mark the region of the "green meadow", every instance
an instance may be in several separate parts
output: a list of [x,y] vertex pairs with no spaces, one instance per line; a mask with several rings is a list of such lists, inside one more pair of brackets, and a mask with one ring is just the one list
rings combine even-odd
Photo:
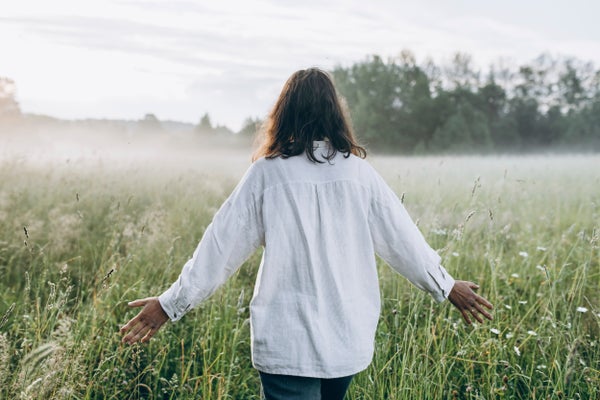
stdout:
[[[260,381],[251,364],[248,307],[261,254],[258,250],[222,288],[178,323],[167,323],[148,345],[121,345],[118,329],[138,311],[127,308],[127,301],[160,294],[176,279],[184,262],[190,257],[212,217],[250,163],[248,154],[229,155],[205,154],[197,157],[163,160],[148,158],[128,162],[104,160],[32,160],[23,156],[0,160],[0,399],[259,399]],[[600,399],[600,155],[544,155],[484,157],[393,157],[369,155],[368,159],[386,177],[429,242],[441,254],[445,268],[456,278],[478,282],[480,293],[494,303],[494,321],[467,326],[449,302],[438,304],[379,261],[382,308],[372,366],[355,377],[347,394],[350,399]]]

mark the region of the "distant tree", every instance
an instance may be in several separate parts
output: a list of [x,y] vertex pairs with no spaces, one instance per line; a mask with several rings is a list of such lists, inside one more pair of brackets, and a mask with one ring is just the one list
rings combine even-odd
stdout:
[[424,116],[430,114],[431,102],[430,83],[426,73],[417,65],[414,56],[411,52],[405,50],[397,57],[385,61],[377,56],[373,56],[348,68],[337,67],[333,72],[334,78],[341,94],[345,97],[353,117],[355,129],[363,140],[369,145],[382,149],[405,152],[411,152],[417,144],[428,141],[431,135],[431,119]]
[[345,97],[354,119],[355,129],[367,144],[390,146],[395,142],[395,138],[398,127],[398,115],[395,111],[402,107],[402,100],[399,96],[400,93],[398,67],[392,59],[385,63],[379,56],[373,56],[362,62],[355,64],[347,70],[340,67],[334,69],[333,74],[341,94]]
[[513,84],[514,90],[512,97],[535,99],[542,113],[552,106],[558,104],[557,100],[556,81],[558,77],[558,69],[559,65],[556,59],[547,54],[542,54],[530,63],[519,67],[517,73],[513,74]]
[[514,119],[508,116],[508,100],[506,90],[496,82],[496,72],[492,69],[489,74],[486,83],[478,90],[477,97],[477,104],[486,117],[489,128],[491,139],[496,149],[506,149],[515,148],[519,145],[520,140]]
[[522,145],[529,149],[540,144],[541,140],[541,133],[540,125],[541,115],[537,99],[533,97],[516,97],[510,100],[510,110],[507,117],[514,120],[516,131]]
[[445,122],[443,126],[437,128],[433,135],[429,148],[432,150],[439,152],[452,152],[470,149],[472,146],[472,141],[469,124],[463,114],[452,114],[449,119]]
[[155,115],[151,113],[147,113],[142,120],[141,119],[138,123],[139,128],[145,131],[152,132],[159,132],[163,130],[162,125],[160,121]]
[[4,77],[0,77],[0,120],[9,120],[17,118],[21,116],[21,113],[19,105],[15,98],[16,94],[16,86],[13,80]]
[[217,125],[212,129],[215,134],[220,135],[226,135],[230,136],[234,134],[234,132],[228,127],[224,125]]
[[417,145],[425,146],[430,140],[433,132],[438,124],[437,119],[433,117],[431,85],[430,80],[426,73],[416,62],[415,56],[410,52],[404,49],[398,60],[398,83],[396,104],[403,105],[393,111],[397,114],[397,128],[394,143],[401,149],[411,153]]
[[572,111],[564,121],[565,131],[560,140],[560,144],[569,148],[575,148],[580,150],[595,151],[600,151],[600,97],[583,109],[578,113]]
[[563,67],[556,82],[558,96],[561,100],[557,105],[561,106],[561,112],[567,112],[573,110],[579,110],[584,107],[593,99],[594,95],[593,80],[595,79],[592,63],[581,63],[573,59],[566,59],[563,63]]
[[[594,102],[600,100],[600,69],[591,74],[589,81],[589,99]],[[593,65],[591,68],[593,69]]]
[[453,113],[445,123],[434,132],[430,147],[433,150],[440,152],[459,152],[469,150],[482,150],[487,151],[492,148],[492,142],[488,123],[484,114],[472,106],[468,102],[458,106],[456,113]]
[[445,67],[443,75],[445,76],[446,83],[450,89],[463,88],[461,89],[471,90],[478,87],[479,83],[480,72],[475,70],[474,71],[472,58],[469,54],[458,52],[453,55],[453,57],[450,64]]
[[253,118],[249,117],[244,120],[241,130],[238,133],[239,135],[249,137],[253,136],[257,133],[260,128],[262,121],[258,118]]
[[199,123],[197,124],[195,129],[197,132],[204,133],[209,133],[213,131],[213,127],[208,113],[205,113],[201,118]]
[[[532,65],[524,65],[519,68],[518,72],[515,76],[517,83],[515,86],[513,97],[509,100],[509,108],[508,117],[514,120],[517,133],[522,146],[526,149],[530,149],[538,146],[544,142],[543,136],[544,132],[541,122],[543,118],[543,109],[549,107],[552,101],[546,101],[550,97],[547,91],[550,86],[544,81],[549,72],[537,67],[535,63]],[[545,60],[539,56],[538,62]]]

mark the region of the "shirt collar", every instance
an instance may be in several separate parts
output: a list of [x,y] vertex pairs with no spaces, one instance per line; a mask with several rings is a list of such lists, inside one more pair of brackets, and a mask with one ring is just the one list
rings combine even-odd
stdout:
[[313,141],[313,149],[322,148],[327,148],[330,146],[330,142],[328,138],[325,138],[325,140],[317,140]]

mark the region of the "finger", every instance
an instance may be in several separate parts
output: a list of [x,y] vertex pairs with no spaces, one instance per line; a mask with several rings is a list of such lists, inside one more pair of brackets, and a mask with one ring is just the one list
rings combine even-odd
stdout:
[[131,343],[131,339],[137,330],[130,332],[121,339],[121,342],[124,343]]
[[475,307],[479,313],[483,315],[486,318],[490,320],[494,319],[493,318],[492,315],[487,312],[480,304],[476,304]]
[[468,284],[471,289],[475,290],[479,289],[479,285],[473,282],[469,282]]
[[148,301],[147,297],[143,299],[139,299],[129,302],[128,305],[130,307],[140,307],[146,305],[146,304]]
[[493,309],[493,306],[488,300],[481,296],[477,296],[477,301],[481,304],[482,304],[489,309]]
[[144,343],[148,342],[154,335],[158,330],[157,328],[152,328],[154,329],[150,329],[146,335],[141,339],[141,342]]
[[479,315],[477,308],[471,308],[470,311],[473,316],[479,323],[483,323],[483,320]]
[[131,338],[130,341],[131,344],[138,342],[151,330],[151,327],[149,326],[144,326],[141,330],[136,333],[136,335]]
[[146,325],[140,330],[130,339],[129,344],[133,344],[139,341],[145,336],[147,335],[147,334],[151,329],[151,327],[147,325]]
[[465,320],[466,324],[471,325],[471,321],[466,311],[464,310],[460,310],[460,311],[462,315],[464,320]]
[[493,316],[484,310],[480,312],[482,313],[481,314],[485,316],[488,320],[493,320]]
[[122,342],[131,342],[131,339],[139,332],[147,326],[147,324],[140,322],[122,339]]
[[124,333],[131,329],[133,327],[139,322],[140,318],[140,314],[136,315],[136,316],[129,320],[127,324],[120,328],[120,333]]

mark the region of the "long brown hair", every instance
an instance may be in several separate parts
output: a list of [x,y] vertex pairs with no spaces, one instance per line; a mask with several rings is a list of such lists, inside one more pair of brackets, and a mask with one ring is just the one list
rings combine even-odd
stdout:
[[316,159],[313,150],[313,141],[328,139],[332,147],[325,159],[331,160],[339,150],[346,158],[353,154],[362,158],[366,158],[366,150],[358,144],[352,130],[350,120],[345,106],[339,98],[329,73],[317,68],[296,71],[286,82],[272,110],[264,123],[258,139],[263,141],[253,156],[253,161],[261,157],[272,158],[280,157],[285,158],[298,155],[305,151],[309,159],[314,162],[323,162]]

